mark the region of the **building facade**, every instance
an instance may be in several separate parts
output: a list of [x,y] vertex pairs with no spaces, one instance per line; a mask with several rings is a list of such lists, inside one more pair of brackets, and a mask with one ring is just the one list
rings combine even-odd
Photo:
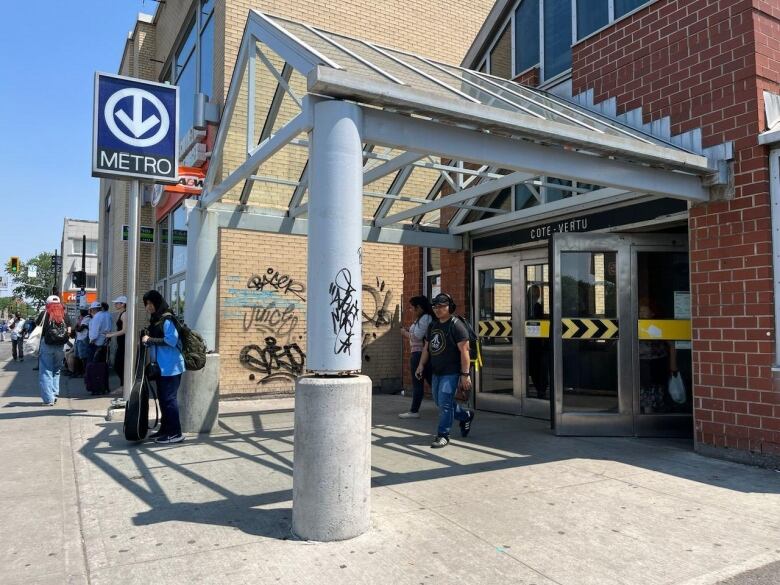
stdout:
[[[176,84],[180,89],[180,186],[144,190],[141,217],[142,229],[138,294],[153,287],[161,291],[175,311],[183,316],[189,289],[186,273],[188,242],[188,206],[193,204],[208,164],[250,8],[343,32],[385,44],[414,50],[455,64],[461,60],[493,3],[487,0],[436,5],[428,2],[388,1],[369,7],[353,0],[338,3],[225,0],[169,0],[159,6],[154,16],[141,15],[126,43],[119,74]],[[306,238],[298,236],[272,235],[222,228],[214,268],[219,274],[218,329],[213,349],[220,353],[220,396],[292,391],[294,377],[305,370],[306,340]],[[363,370],[379,388],[400,389],[402,339],[398,332],[403,306],[403,249],[379,244],[366,246],[363,267]],[[112,297],[127,292],[127,245],[123,233],[128,223],[128,183],[101,179],[100,197],[99,286],[102,297]],[[249,145],[238,132],[226,141],[222,175],[243,160]],[[290,197],[280,184],[255,182],[247,196]],[[300,171],[300,161],[289,159],[269,163],[291,175]],[[264,112],[257,111],[257,139],[271,130],[259,127]],[[235,117],[246,128],[248,111],[237,111]],[[288,103],[280,104],[281,119],[288,114]],[[454,21],[450,16],[453,10],[466,17]],[[240,186],[232,198],[240,200]],[[275,100],[270,90],[267,106]],[[269,91],[258,83],[257,92]],[[451,34],[438,34],[447,27]]]
[[[599,188],[558,177],[542,177],[483,198],[480,204],[505,213],[546,206],[552,209],[489,229],[473,230],[468,252],[405,249],[405,295],[422,288],[449,291],[481,327],[485,364],[478,376],[476,407],[551,419],[557,434],[690,436],[701,453],[760,463],[777,462],[780,457],[780,381],[777,374],[776,322],[771,196],[778,188],[777,155],[760,135],[777,122],[770,103],[780,92],[780,60],[776,40],[780,31],[780,5],[759,0],[710,1],[700,0],[516,0],[496,3],[463,61],[464,66],[549,91],[671,145],[707,156],[722,180],[707,202],[693,203],[670,199],[606,200],[576,210],[554,211],[555,206]],[[462,210],[442,216],[445,225],[458,220]],[[472,212],[472,219],[493,218],[492,213]]]
[[86,274],[85,303],[91,302],[97,299],[98,251],[98,239],[99,227],[98,222],[93,221],[65,218],[63,228],[60,253],[62,264],[58,289],[61,293],[61,297],[70,313],[75,314],[78,301],[78,294],[82,287],[74,285],[74,272],[82,271],[82,261]]

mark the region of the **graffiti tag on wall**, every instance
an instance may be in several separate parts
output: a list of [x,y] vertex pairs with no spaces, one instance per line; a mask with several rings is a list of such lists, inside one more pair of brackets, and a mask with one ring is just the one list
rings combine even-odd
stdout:
[[359,316],[359,300],[355,294],[357,290],[353,287],[351,272],[346,268],[342,268],[329,286],[332,326],[336,339],[334,343],[334,351],[337,355],[343,353],[351,354],[355,325]]
[[[265,337],[265,345],[261,347],[257,345],[247,345],[241,350],[239,360],[248,369],[260,373],[263,377],[259,379],[258,384],[265,384],[269,382],[281,380],[294,380],[303,373],[306,354],[300,348],[297,343],[287,344],[281,347],[273,336]],[[254,375],[250,375],[250,380],[254,380]]]
[[292,294],[301,300],[305,301],[303,294],[305,291],[305,287],[303,283],[295,280],[288,275],[282,275],[272,267],[268,267],[264,274],[251,276],[247,283],[247,288],[262,291],[267,289],[284,294]]

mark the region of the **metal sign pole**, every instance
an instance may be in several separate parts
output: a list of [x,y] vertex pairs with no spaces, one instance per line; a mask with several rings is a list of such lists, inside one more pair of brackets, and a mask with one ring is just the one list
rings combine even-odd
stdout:
[[135,365],[134,361],[136,341],[136,315],[137,295],[136,286],[137,282],[140,218],[140,180],[131,180],[129,207],[128,262],[127,294],[128,302],[125,317],[126,321],[125,334],[125,361],[123,385],[123,398],[128,401],[134,381]]

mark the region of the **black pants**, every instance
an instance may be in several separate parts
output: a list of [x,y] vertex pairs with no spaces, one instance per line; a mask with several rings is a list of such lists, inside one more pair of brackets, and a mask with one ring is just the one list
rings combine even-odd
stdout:
[[422,352],[412,352],[410,356],[410,366],[412,377],[412,390],[413,388],[412,404],[410,408],[410,412],[418,412],[424,396],[424,382],[426,381],[431,385],[431,364],[429,360],[425,367],[422,379],[418,380],[415,374],[420,361]]
[[156,383],[161,412],[161,420],[160,433],[164,436],[173,436],[181,434],[181,430],[177,395],[181,380],[181,374],[171,376],[160,376]]
[[23,361],[23,356],[24,350],[23,345],[24,341],[23,337],[19,336],[16,340],[12,340],[12,356],[15,361],[17,358],[21,361]]

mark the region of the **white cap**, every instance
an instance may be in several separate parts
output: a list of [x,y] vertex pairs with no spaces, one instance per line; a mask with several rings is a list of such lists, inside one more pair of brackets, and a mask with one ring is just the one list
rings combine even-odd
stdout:
[[46,298],[46,304],[61,303],[60,298],[56,295],[51,295]]
[[89,309],[102,309],[102,306],[100,302],[99,301],[95,301],[90,304]]
[[117,303],[127,304],[127,298],[125,295],[121,295],[112,301],[112,303],[116,304]]

